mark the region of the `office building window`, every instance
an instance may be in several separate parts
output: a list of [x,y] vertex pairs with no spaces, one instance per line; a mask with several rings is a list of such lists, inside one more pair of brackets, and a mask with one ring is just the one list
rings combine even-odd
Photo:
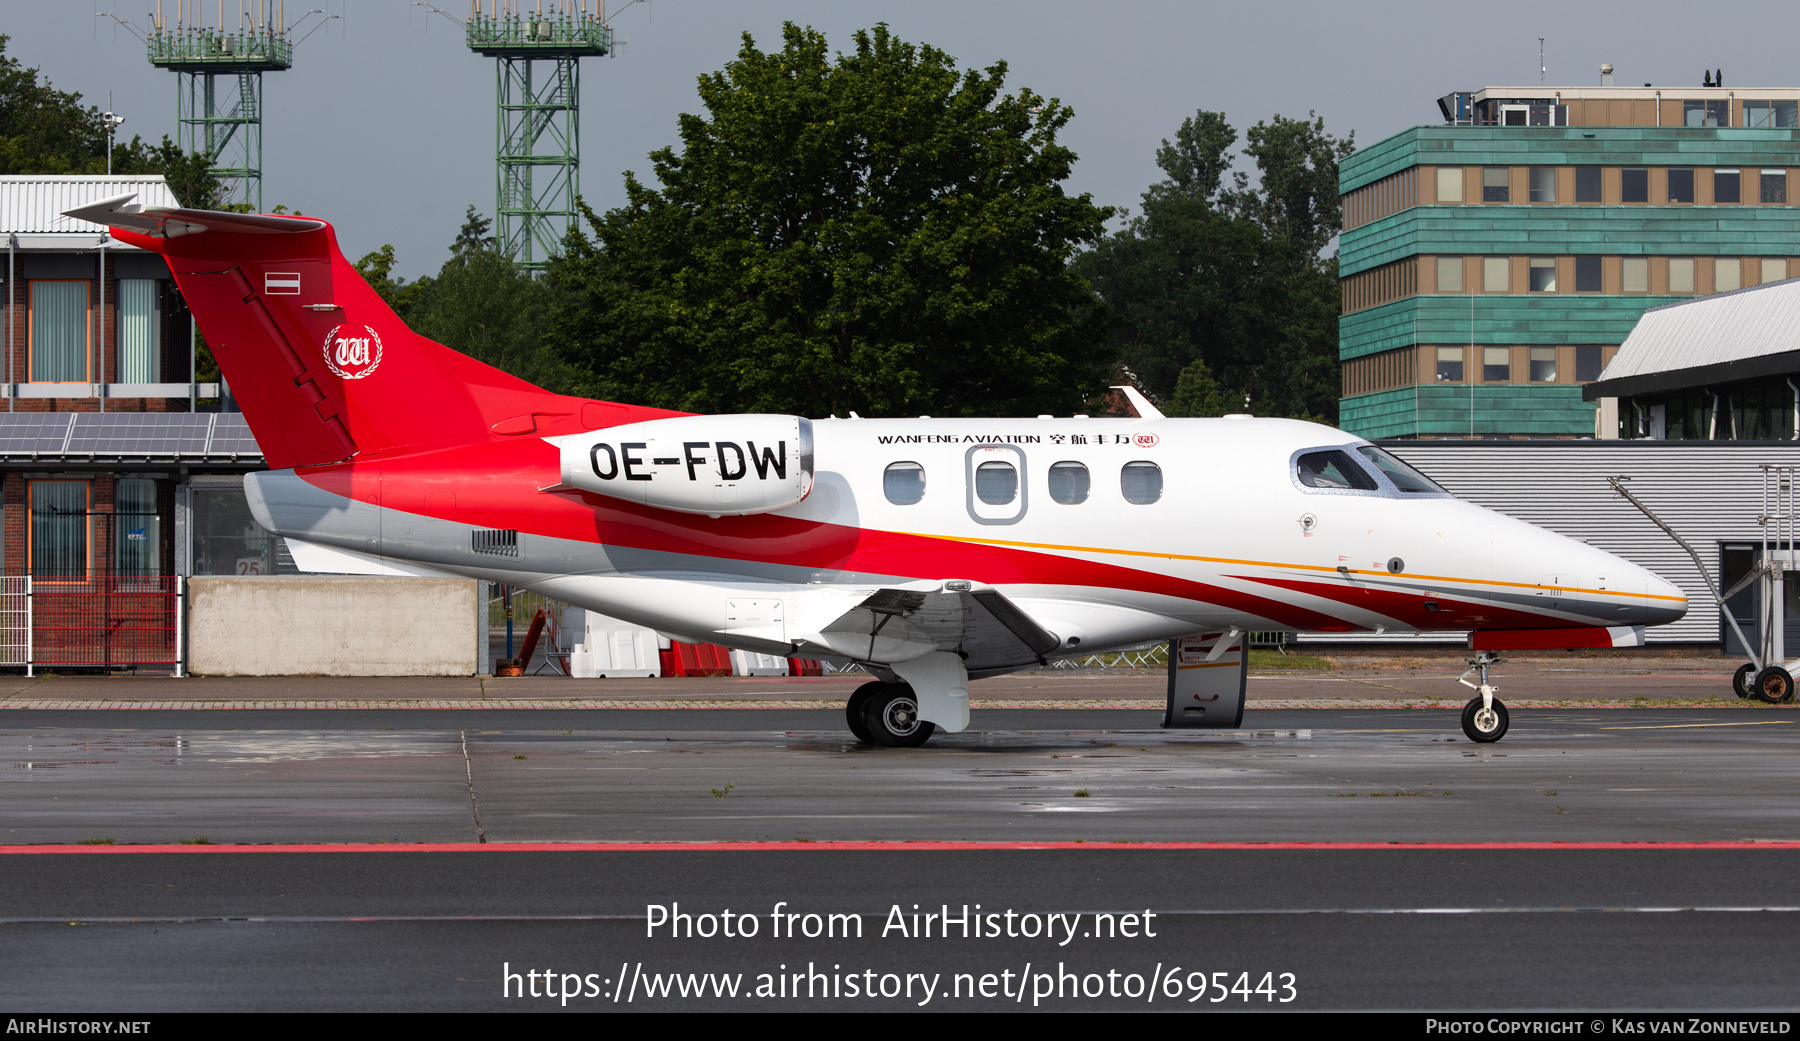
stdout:
[[1668,168],[1667,173],[1668,186],[1667,194],[1669,203],[1694,203],[1694,170],[1690,168]]
[[1743,119],[1745,127],[1760,128],[1794,128],[1800,124],[1800,102],[1792,100],[1778,101],[1743,101]]
[[42,581],[85,581],[89,571],[88,481],[34,480],[29,483],[31,574]]
[[1550,383],[1557,381],[1556,360],[1556,347],[1532,347],[1530,350],[1529,381]]
[[1492,292],[1503,293],[1510,292],[1510,260],[1506,257],[1487,257],[1482,259],[1482,287],[1484,292]]
[[1529,179],[1529,201],[1535,203],[1554,203],[1556,199],[1555,176],[1557,170],[1553,167],[1538,166],[1530,168]]
[[118,381],[125,383],[154,383],[160,381],[161,321],[159,283],[152,279],[119,279],[118,284],[118,328],[117,335]]
[[1554,258],[1530,258],[1529,263],[1529,291],[1535,292],[1553,293],[1557,291],[1556,282],[1556,263]]
[[1683,105],[1684,125],[1690,127],[1716,127],[1729,126],[1729,102],[1725,100],[1684,100]]
[[1460,347],[1438,347],[1436,351],[1436,381],[1441,382],[1461,382],[1464,378],[1464,349]]
[[1438,203],[1463,203],[1463,172],[1461,167],[1439,167],[1436,171],[1436,195]]
[[1578,382],[1589,382],[1599,379],[1602,369],[1601,346],[1576,346],[1575,351],[1575,377]]
[[85,280],[35,280],[30,283],[30,380],[37,382],[86,382],[89,326],[89,282]]
[[155,576],[161,573],[160,548],[160,519],[157,513],[157,481],[149,479],[120,479],[115,483],[113,529],[115,573],[121,576]]
[[1760,203],[1786,203],[1787,170],[1783,169],[1763,169],[1760,173]]
[[1669,268],[1668,291],[1672,294],[1691,294],[1695,292],[1695,269],[1694,258],[1670,258],[1668,262]]
[[1441,292],[1463,292],[1463,257],[1437,257],[1436,264],[1437,290]]
[[1602,258],[1597,256],[1579,256],[1575,258],[1575,287],[1577,292],[1600,292],[1602,288]]
[[1602,188],[1603,171],[1601,167],[1584,166],[1575,168],[1576,203],[1599,203],[1603,201]]
[[1621,262],[1621,291],[1625,293],[1647,293],[1649,289],[1648,260],[1642,257],[1624,257]]
[[1506,167],[1485,167],[1482,171],[1482,202],[1487,203],[1505,203],[1510,201],[1510,184],[1509,180],[1510,170]]
[[1485,347],[1481,349],[1483,354],[1482,377],[1483,382],[1510,382],[1510,349],[1506,347]]
[[1714,292],[1726,292],[1741,288],[1741,260],[1737,258],[1716,258],[1714,264]]
[[1621,172],[1621,201],[1625,203],[1648,203],[1648,168],[1623,168]]
[[1741,202],[1741,180],[1740,171],[1736,169],[1714,169],[1713,174],[1713,197],[1715,203],[1726,204],[1735,204]]
[[1784,280],[1788,277],[1787,272],[1787,261],[1783,258],[1763,258],[1760,263],[1760,273],[1759,284],[1767,284]]

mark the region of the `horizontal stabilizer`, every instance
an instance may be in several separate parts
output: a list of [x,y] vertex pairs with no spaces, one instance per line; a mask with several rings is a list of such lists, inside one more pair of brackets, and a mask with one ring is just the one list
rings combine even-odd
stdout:
[[311,218],[235,213],[162,207],[141,207],[132,203],[136,193],[127,193],[64,212],[65,216],[113,227],[124,227],[156,238],[171,238],[212,230],[254,234],[298,233],[318,230],[326,226],[325,222]]

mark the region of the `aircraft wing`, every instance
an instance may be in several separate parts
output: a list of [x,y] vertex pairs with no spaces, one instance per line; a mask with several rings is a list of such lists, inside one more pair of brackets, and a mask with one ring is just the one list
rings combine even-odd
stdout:
[[971,676],[1045,662],[1045,656],[1062,645],[1059,637],[1046,630],[1001,592],[991,589],[925,591],[891,588],[877,590],[802,642],[829,649],[831,653],[876,662],[900,661],[932,651],[948,651],[960,654]]

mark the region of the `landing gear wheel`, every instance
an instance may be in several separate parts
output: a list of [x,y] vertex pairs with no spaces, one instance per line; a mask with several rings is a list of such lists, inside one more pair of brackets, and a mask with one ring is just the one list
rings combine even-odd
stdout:
[[881,684],[885,689],[873,693],[864,704],[864,722],[875,744],[890,747],[917,747],[923,745],[935,731],[935,725],[920,718],[916,697],[911,687],[904,684]]
[[1491,743],[1500,740],[1507,732],[1509,725],[1509,713],[1500,699],[1492,699],[1492,708],[1484,711],[1482,698],[1478,696],[1472,699],[1464,708],[1461,719],[1462,729],[1471,740],[1480,743]]
[[1770,704],[1780,704],[1793,700],[1795,689],[1794,677],[1782,665],[1769,665],[1756,674],[1752,686],[1752,694],[1757,700]]
[[1745,663],[1734,672],[1732,685],[1734,691],[1740,699],[1751,699],[1754,695],[1754,680],[1757,670],[1755,663]]
[[889,685],[879,681],[874,681],[858,687],[850,696],[846,705],[846,719],[850,730],[861,743],[876,744],[875,738],[868,725],[866,717],[866,708],[870,698],[886,689]]

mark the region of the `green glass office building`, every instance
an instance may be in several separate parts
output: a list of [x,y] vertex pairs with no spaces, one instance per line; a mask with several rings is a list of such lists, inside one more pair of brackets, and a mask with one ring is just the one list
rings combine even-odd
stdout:
[[1613,400],[1583,401],[1582,385],[1594,381],[1647,307],[1800,276],[1800,89],[1498,87],[1450,95],[1438,103],[1445,123],[1409,129],[1351,155],[1339,167],[1345,217],[1339,255],[1342,289],[1340,426],[1367,438],[1617,437],[1621,429]]

